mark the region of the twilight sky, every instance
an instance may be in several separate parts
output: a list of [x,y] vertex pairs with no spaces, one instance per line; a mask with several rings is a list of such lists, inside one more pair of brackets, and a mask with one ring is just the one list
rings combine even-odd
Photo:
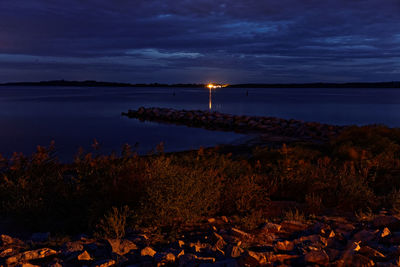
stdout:
[[269,83],[310,82],[385,81],[400,80],[400,0],[190,0],[0,0],[0,82],[51,80],[55,79],[116,81],[138,83],[199,83],[211,81],[233,83],[264,82]]

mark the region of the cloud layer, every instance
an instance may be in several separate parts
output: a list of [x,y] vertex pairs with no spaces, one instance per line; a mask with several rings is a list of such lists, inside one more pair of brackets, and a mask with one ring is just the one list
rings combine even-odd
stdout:
[[68,1],[54,0],[1,0],[0,8],[0,82],[15,81],[62,79],[89,79],[130,82],[164,82],[168,83],[216,81],[234,83],[259,82],[308,82],[383,81],[400,80],[400,0],[378,0],[301,0],[260,1],[256,0],[154,0],[117,0],[113,1],[99,0],[72,0]]

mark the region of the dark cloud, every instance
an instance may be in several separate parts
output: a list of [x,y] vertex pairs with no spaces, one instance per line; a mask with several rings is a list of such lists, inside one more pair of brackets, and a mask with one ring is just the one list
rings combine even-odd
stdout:
[[244,82],[375,81],[399,80],[400,70],[400,0],[335,0],[285,0],[275,1],[241,0],[222,1],[208,0],[138,0],[134,1],[122,0],[109,1],[103,0],[72,0],[68,1],[54,0],[1,0],[0,8],[0,81],[63,79],[90,79],[135,82],[200,82],[211,80],[236,83]]

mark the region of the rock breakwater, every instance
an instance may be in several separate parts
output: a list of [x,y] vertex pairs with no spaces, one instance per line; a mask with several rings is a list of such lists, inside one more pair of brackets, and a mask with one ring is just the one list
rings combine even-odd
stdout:
[[179,110],[167,108],[161,108],[153,107],[149,108],[141,107],[136,110],[130,110],[121,114],[130,118],[136,118],[145,121],[152,121],[203,128],[211,130],[226,131],[230,131],[247,134],[261,134],[271,136],[289,137],[295,140],[306,140],[325,141],[332,137],[337,136],[346,127],[325,124],[314,122],[307,122],[291,119],[290,120],[273,117],[257,116],[235,115],[227,114],[216,112],[197,110]]

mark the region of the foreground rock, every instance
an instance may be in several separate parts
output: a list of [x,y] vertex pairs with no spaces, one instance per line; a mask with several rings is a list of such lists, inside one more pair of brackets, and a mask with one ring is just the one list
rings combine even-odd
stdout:
[[170,123],[195,127],[199,127],[213,130],[230,131],[241,133],[256,133],[266,135],[272,137],[278,137],[287,141],[305,140],[310,141],[323,141],[327,140],[331,137],[337,136],[345,127],[324,124],[312,122],[305,122],[293,119],[289,120],[271,117],[236,115],[225,114],[216,112],[196,110],[179,110],[163,108],[146,108],[142,107],[137,110],[130,110],[126,113],[121,114],[133,118],[137,118],[141,120],[145,120]]
[[400,254],[400,235],[397,231],[399,217],[392,215],[383,217],[378,217],[368,222],[360,222],[352,221],[339,217],[321,217],[312,221],[305,222],[295,221],[283,221],[279,223],[266,223],[258,228],[251,231],[245,231],[241,229],[226,217],[207,219],[201,224],[183,226],[178,235],[182,238],[173,242],[164,241],[160,242],[160,235],[145,229],[141,232],[130,233],[125,239],[102,239],[80,238],[62,244],[58,247],[49,248],[41,241],[36,243],[31,240],[24,241],[5,235],[0,235],[0,265],[15,266],[151,266],[261,266],[382,266],[398,266]]
[[26,251],[7,258],[6,263],[8,265],[10,265],[18,263],[23,263],[32,260],[40,259],[48,257],[56,254],[58,253],[54,250],[47,248],[41,248],[43,249],[39,249],[30,251]]

